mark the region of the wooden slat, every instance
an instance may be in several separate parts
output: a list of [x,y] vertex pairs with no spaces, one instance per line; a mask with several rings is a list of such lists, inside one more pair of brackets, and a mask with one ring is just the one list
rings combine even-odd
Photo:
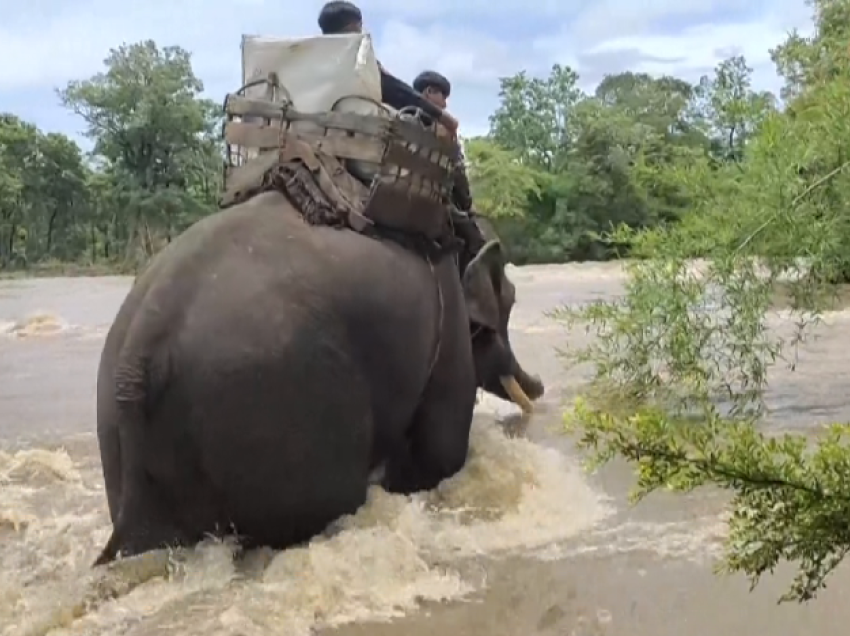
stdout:
[[[285,115],[287,120],[294,122],[311,122],[321,128],[333,128],[375,136],[383,136],[389,132],[391,124],[391,120],[378,116],[359,115],[354,113],[330,112],[312,114],[302,113],[293,109],[285,109]],[[257,117],[280,120],[284,115],[283,105],[266,100],[254,99],[231,94],[225,100],[225,110],[228,115],[242,117]]]
[[228,94],[225,100],[225,112],[229,115],[243,117],[247,117],[251,116],[269,119],[279,119],[283,116],[284,108],[282,104],[263,99],[254,99],[233,94]]
[[220,201],[222,207],[229,205],[245,190],[256,187],[262,182],[266,172],[274,166],[278,160],[277,153],[270,152],[251,159],[245,165],[236,167],[227,167],[225,171],[225,191]]
[[[409,232],[421,233],[432,239],[440,238],[447,227],[446,208],[439,202],[437,192],[431,188],[431,182],[414,179],[412,184],[402,182],[379,185],[372,193],[362,214],[377,224]],[[424,187],[424,193],[417,196],[412,196],[411,185],[415,188]]]
[[408,170],[425,178],[439,182],[445,180],[449,180],[451,175],[448,169],[440,166],[428,157],[412,151],[403,146],[398,144],[391,144],[389,149],[382,163],[387,166],[398,166]]
[[[309,144],[315,151],[346,159],[354,159],[380,164],[384,153],[383,143],[379,139],[360,136],[350,136],[343,131],[330,129],[326,132],[323,128],[305,129],[299,127],[299,131],[290,133]],[[224,129],[224,138],[227,143],[241,147],[265,150],[278,148],[280,144],[280,128],[275,125],[268,126],[256,123],[236,122],[226,122]]]
[[[345,132],[331,129],[326,132],[318,128],[311,130],[301,128],[296,132],[289,133],[306,142],[317,151],[345,159],[353,159],[376,163],[383,161],[409,169],[435,180],[443,179],[448,168],[441,167],[430,158],[410,151],[398,144],[392,144],[388,155],[384,158],[383,144],[377,139],[360,136],[350,136]],[[245,148],[264,150],[277,149],[280,145],[280,129],[275,125],[270,126],[252,122],[226,122],[224,129],[224,138],[227,143]]]
[[414,144],[424,149],[431,151],[437,151],[449,157],[456,157],[459,153],[459,149],[455,141],[449,137],[439,137],[431,130],[427,130],[415,122],[400,120],[391,121],[393,136]]
[[385,138],[389,133],[392,122],[388,119],[378,116],[359,115],[354,113],[330,112],[310,114],[289,110],[286,114],[287,121],[296,122],[310,122],[318,128],[336,129],[376,137]]
[[294,122],[310,122],[318,128],[330,128],[362,133],[366,135],[384,136],[391,130],[409,142],[453,156],[457,151],[457,142],[449,136],[437,135],[414,122],[390,119],[376,115],[363,115],[343,112],[303,113],[290,108],[286,109],[281,104],[261,99],[256,99],[230,94],[225,101],[225,110],[230,116],[247,117],[257,117],[267,119],[280,120],[285,115],[287,120]]
[[223,134],[224,141],[229,144],[239,146],[243,148],[262,149],[272,149],[280,146],[280,128],[276,125],[269,126],[252,122],[234,122],[225,122]]

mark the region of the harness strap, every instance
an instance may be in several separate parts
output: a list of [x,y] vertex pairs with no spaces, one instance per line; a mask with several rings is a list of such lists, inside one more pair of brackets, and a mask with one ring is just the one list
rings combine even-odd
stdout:
[[426,258],[434,280],[436,288],[438,307],[438,323],[432,355],[427,374],[427,380],[430,380],[441,351],[442,339],[445,315],[445,308],[444,297],[442,287],[436,273],[435,266],[429,254]]

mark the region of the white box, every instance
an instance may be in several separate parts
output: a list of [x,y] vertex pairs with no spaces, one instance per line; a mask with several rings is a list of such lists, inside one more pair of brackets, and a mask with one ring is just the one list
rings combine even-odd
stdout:
[[[301,38],[279,38],[259,36],[242,36],[242,59],[243,83],[267,77],[269,73],[275,73],[296,110],[307,113],[327,112],[333,110],[340,99],[357,97],[370,102],[381,103],[381,87],[380,74],[371,38],[368,34],[347,34]],[[246,97],[266,97],[266,87],[261,85],[246,90]]]
[[[269,73],[275,73],[281,86],[281,95],[274,95],[275,101],[290,100],[295,110],[306,113],[319,113],[332,111],[357,113],[363,115],[391,117],[396,111],[383,103],[380,73],[370,34],[315,35],[304,38],[284,38],[242,35],[242,66],[243,84],[268,77]],[[355,175],[368,182],[375,174],[379,166],[360,161],[350,160],[345,163]],[[263,83],[244,90],[247,97],[267,99],[271,97],[268,85]],[[257,155],[257,149],[240,149],[239,153],[244,161]]]

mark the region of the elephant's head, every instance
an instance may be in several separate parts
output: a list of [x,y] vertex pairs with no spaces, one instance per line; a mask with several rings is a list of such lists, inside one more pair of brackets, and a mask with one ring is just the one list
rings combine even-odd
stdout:
[[508,279],[505,272],[506,260],[499,240],[491,240],[484,246],[466,268],[463,275],[463,285],[472,332],[472,342],[478,386],[502,399],[514,402],[526,412],[532,411],[532,402],[544,394],[544,386],[540,379],[527,373],[521,366],[515,357],[509,341],[508,325],[512,308],[515,302],[515,287]]

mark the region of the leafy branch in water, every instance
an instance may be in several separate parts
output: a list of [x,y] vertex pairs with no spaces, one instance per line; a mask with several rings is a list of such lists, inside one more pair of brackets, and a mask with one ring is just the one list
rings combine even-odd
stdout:
[[637,483],[632,495],[635,501],[660,488],[688,492],[708,483],[733,492],[726,557],[719,569],[726,572],[744,572],[754,586],[765,572],[772,572],[781,561],[798,562],[798,573],[783,600],[810,600],[823,585],[825,580],[850,549],[850,496],[845,482],[850,471],[850,426],[834,424],[813,449],[802,435],[764,436],[749,421],[733,422],[719,418],[694,425],[693,421],[673,420],[664,410],[645,407],[627,417],[617,417],[580,400],[568,419],[568,428],[579,435],[578,444],[590,453],[590,468],[620,456],[636,465]]
[[[567,352],[573,362],[593,364],[595,376],[565,419],[594,469],[619,456],[635,466],[634,501],[660,488],[686,492],[709,484],[731,492],[729,530],[721,571],[745,573],[753,585],[783,561],[795,564],[798,572],[783,600],[811,600],[850,549],[850,425],[832,424],[812,435],[771,435],[765,396],[771,369],[781,361],[796,369],[798,347],[833,300],[834,284],[850,278],[850,103],[850,64],[840,26],[850,19],[850,0],[815,1],[816,35],[807,40],[794,34],[772,54],[788,80],[788,103],[782,113],[748,89],[748,69],[721,64],[712,81],[704,81],[702,98],[719,114],[713,121],[717,143],[699,160],[642,172],[647,182],[675,183],[693,205],[677,225],[647,229],[617,228],[609,237],[612,243],[628,245],[638,260],[627,264],[623,297],[555,314],[568,325],[582,325],[596,337],[585,347]],[[783,312],[772,311],[780,290],[788,296],[790,308]],[[747,136],[735,145],[735,134]],[[691,261],[695,253],[706,261]]]

